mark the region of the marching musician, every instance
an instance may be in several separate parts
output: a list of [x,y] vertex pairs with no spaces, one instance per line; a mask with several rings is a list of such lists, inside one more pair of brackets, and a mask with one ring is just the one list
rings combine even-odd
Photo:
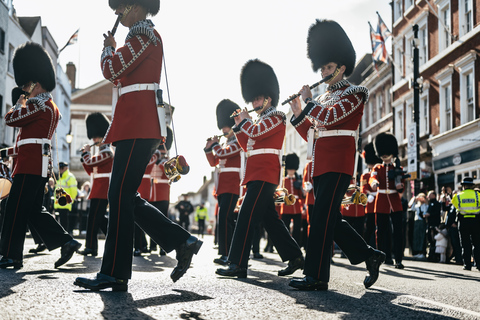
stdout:
[[242,150],[232,130],[235,122],[230,116],[233,112],[240,108],[236,103],[228,99],[223,99],[216,107],[217,127],[221,130],[227,140],[223,145],[219,145],[219,138],[216,136],[208,140],[204,149],[208,161],[211,167],[215,167],[215,194],[217,198],[219,210],[218,213],[218,226],[217,233],[219,258],[214,259],[214,263],[222,265],[227,265],[227,259],[232,239],[235,226],[236,215],[234,211],[238,200],[240,191],[241,155]]
[[[389,133],[379,133],[374,140],[374,147],[377,155],[383,162],[374,166],[370,176],[369,183],[373,191],[377,191],[374,210],[376,216],[377,230],[377,248],[385,252],[391,261],[391,248],[390,223],[393,228],[393,243],[395,259],[395,268],[399,269],[403,269],[404,265],[402,264],[404,247],[403,246],[403,208],[400,194],[404,189],[403,167],[394,166],[394,161],[398,156],[398,145],[395,136]],[[391,175],[397,171],[396,178]]]
[[282,184],[289,194],[295,195],[296,202],[292,205],[288,205],[284,203],[281,204],[281,219],[290,231],[290,223],[293,222],[292,236],[299,245],[301,243],[302,221],[302,208],[304,200],[302,189],[302,181],[300,177],[298,177],[297,171],[299,167],[299,158],[294,152],[285,156],[285,169],[287,174],[283,179],[283,184]]
[[[170,186],[169,181],[164,169],[164,165],[168,158],[168,152],[172,146],[173,138],[173,132],[169,126],[167,126],[167,136],[165,142],[161,143],[158,148],[158,152],[155,152],[153,156],[155,160],[155,164],[152,169],[151,176],[151,188],[149,200],[150,204],[157,208],[159,211],[168,213],[170,194]],[[149,251],[152,252],[157,250],[157,244],[151,237],[150,242]],[[160,255],[166,255],[166,253],[160,246]]]
[[[116,48],[116,42],[111,32],[104,36],[104,47],[101,57],[101,66],[104,77],[115,84],[118,99],[114,107],[113,119],[104,139],[104,143],[112,143],[116,146],[108,197],[110,208],[108,230],[100,272],[92,279],[78,277],[74,284],[94,291],[110,288],[115,291],[127,291],[132,272],[134,222],[167,252],[176,250],[177,265],[169,277],[175,282],[184,275],[190,266],[193,255],[198,252],[203,243],[177,224],[168,219],[164,214],[140,197],[137,191],[150,158],[166,135],[166,124],[159,111],[160,102],[156,100],[160,78],[163,56],[163,48],[162,41],[151,20],[147,19],[147,15],[155,15],[159,10],[160,0],[109,0],[109,5],[121,18],[120,23],[129,29],[124,47]],[[188,166],[184,160],[179,166]]]
[[[331,76],[326,93],[313,100],[309,85],[302,86],[299,94],[306,105],[303,111],[299,96],[290,103],[293,114],[291,122],[301,136],[308,141],[307,136],[311,137],[310,141],[314,143],[313,166],[312,165],[315,197],[314,212],[310,216],[310,230],[305,262],[304,278],[291,280],[289,285],[302,290],[328,290],[333,241],[335,241],[354,265],[365,260],[369,274],[363,284],[368,288],[377,280],[379,268],[385,257],[383,253],[368,246],[363,239],[341,216],[340,207],[353,175],[356,152],[356,136],[365,103],[368,98],[368,89],[351,85],[344,77],[350,75],[354,68],[355,60],[355,52],[349,38],[337,22],[326,20],[317,20],[309,29],[307,43],[308,47],[307,51],[314,71],[320,69],[323,77]],[[310,119],[314,119],[315,125],[314,135],[307,135],[313,123]]]
[[17,270],[23,267],[23,250],[27,225],[38,234],[44,244],[51,251],[61,246],[61,256],[55,263],[56,269],[68,261],[77,250],[81,247],[80,243],[72,238],[43,206],[42,208],[45,186],[51,173],[51,140],[61,116],[57,107],[53,101],[50,93],[55,87],[56,81],[54,68],[50,57],[44,48],[35,43],[27,42],[16,49],[13,60],[13,66],[16,82],[27,95],[21,95],[16,104],[5,116],[6,125],[20,128],[14,148],[2,149],[0,153],[2,158],[9,156],[15,158],[13,172],[13,181],[6,207],[0,243],[0,253],[3,257],[0,261],[0,268],[12,267]]
[[280,181],[281,159],[281,150],[285,135],[286,126],[284,113],[276,110],[279,94],[279,85],[273,69],[267,64],[256,59],[247,62],[243,67],[241,73],[241,85],[243,98],[247,103],[251,102],[259,117],[256,121],[252,121],[246,110],[240,111],[235,118],[235,124],[233,128],[239,144],[245,152],[247,159],[242,185],[246,185],[247,190],[240,209],[228,257],[230,264],[228,268],[220,268],[215,271],[219,275],[242,278],[247,278],[248,259],[252,243],[254,228],[261,222],[271,238],[279,254],[283,261],[289,261],[288,266],[277,273],[281,275],[288,275],[303,267],[304,260],[301,250],[279,217],[275,209],[274,194]]
[[[374,147],[373,142],[369,142],[371,143],[366,144],[363,151],[362,156],[367,167],[366,171],[362,174],[360,180],[360,184],[361,192],[367,195],[367,204],[365,208],[365,225],[364,238],[367,243],[371,244],[373,236],[377,234],[375,233],[376,227],[376,221],[374,209],[377,192],[373,190],[369,183],[372,168],[378,163],[382,163],[382,160],[376,156]],[[376,235],[373,241],[376,246]]]
[[92,177],[92,186],[91,191],[88,197],[91,201],[88,213],[86,234],[85,249],[78,253],[85,255],[97,256],[98,252],[98,239],[97,237],[99,228],[106,236],[108,220],[106,216],[108,201],[108,190],[113,161],[113,152],[110,144],[102,143],[102,141],[110,124],[110,122],[104,114],[96,112],[89,114],[86,118],[86,126],[88,138],[93,140],[94,145],[98,145],[99,150],[98,154],[91,156],[91,145],[86,145],[82,148],[82,152],[80,160],[85,170]]

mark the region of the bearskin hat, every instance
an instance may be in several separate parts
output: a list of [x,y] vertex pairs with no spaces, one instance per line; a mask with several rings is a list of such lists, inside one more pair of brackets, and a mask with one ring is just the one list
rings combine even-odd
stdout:
[[87,116],[85,122],[86,120],[86,126],[88,139],[91,139],[97,137],[104,137],[110,125],[110,121],[108,119],[104,114],[99,112],[95,112],[88,115]]
[[366,144],[363,151],[362,156],[364,159],[366,164],[374,165],[378,163],[382,163],[382,160],[376,155],[375,150],[373,143],[374,142],[369,142],[371,143]]
[[399,156],[398,155],[398,147],[397,140],[393,134],[389,133],[380,133],[375,137],[374,144],[375,150],[378,157],[380,157],[386,155],[392,155],[395,157]]
[[160,144],[158,148],[160,150],[170,150],[173,140],[173,133],[172,129],[168,126],[167,127],[167,137],[165,138],[165,142]]
[[111,9],[115,10],[121,5],[125,5],[125,6],[138,4],[139,5],[146,9],[148,14],[152,15],[150,16],[154,16],[158,13],[160,6],[160,0],[109,0],[109,5]]
[[12,100],[12,106],[15,106],[17,102],[21,95],[26,93],[27,92],[23,91],[21,87],[16,87],[12,89],[12,94],[11,92]]
[[13,66],[16,84],[21,87],[22,87],[31,81],[35,83],[37,82],[41,84],[44,89],[49,92],[53,91],[56,85],[55,69],[54,69],[52,61],[49,55],[45,49],[37,43],[29,42],[21,45],[15,50],[15,53],[13,59]]
[[216,109],[217,125],[220,130],[224,127],[226,126],[232,128],[235,123],[234,119],[229,116],[236,110],[241,108],[234,102],[228,99],[224,99],[217,105]]
[[285,158],[285,167],[287,170],[290,169],[298,170],[299,166],[299,158],[296,153],[290,153],[292,154],[287,154]]
[[251,102],[256,98],[260,96],[269,97],[272,99],[272,106],[277,106],[279,98],[279,84],[274,71],[269,65],[257,59],[250,60],[242,67],[240,79],[243,98],[247,103]]
[[311,25],[308,32],[307,45],[307,54],[312,63],[312,68],[315,72],[323,66],[330,62],[334,62],[346,66],[345,76],[349,76],[354,71],[356,56],[355,51],[349,38],[341,26],[337,22],[330,20],[321,20],[317,19],[315,23]]

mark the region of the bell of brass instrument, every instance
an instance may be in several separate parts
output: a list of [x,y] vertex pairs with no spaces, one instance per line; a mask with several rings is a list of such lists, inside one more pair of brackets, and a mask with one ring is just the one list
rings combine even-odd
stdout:
[[295,204],[296,200],[295,196],[292,194],[288,194],[288,190],[285,188],[277,188],[274,194],[274,198],[275,204],[279,205],[280,204],[291,205]]
[[186,161],[183,156],[177,156],[173,158],[172,158],[164,163],[164,171],[169,181],[167,182],[170,184],[179,180],[182,177],[179,175],[184,175],[188,173],[190,168],[186,162]]
[[58,188],[55,190],[56,196],[56,198],[59,205],[63,206],[67,205],[68,201],[67,196],[67,194],[63,188]]
[[367,195],[363,193],[361,193],[359,187],[358,187],[354,185],[350,185],[347,190],[346,194],[345,194],[343,199],[342,202],[343,205],[358,204],[365,206],[367,205],[368,199]]

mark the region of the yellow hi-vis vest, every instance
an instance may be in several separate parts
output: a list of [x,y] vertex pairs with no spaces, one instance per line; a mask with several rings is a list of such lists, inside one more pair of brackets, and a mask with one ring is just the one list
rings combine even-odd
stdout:
[[208,220],[208,211],[206,207],[200,208],[199,206],[196,211],[195,220],[195,221],[202,220]]
[[[56,188],[60,188],[60,187],[64,189],[66,193],[70,195],[73,201],[75,201],[78,192],[77,185],[77,181],[74,175],[68,170],[67,170],[63,172],[63,173],[57,181]],[[68,204],[64,206],[59,205],[57,198],[56,200],[55,198],[54,209],[67,209],[70,211],[72,210],[72,206],[73,202]]]
[[472,189],[467,189],[457,194],[456,194],[452,200],[452,203],[460,214],[461,214],[465,217],[474,217],[480,213],[480,203],[479,201],[480,193]]

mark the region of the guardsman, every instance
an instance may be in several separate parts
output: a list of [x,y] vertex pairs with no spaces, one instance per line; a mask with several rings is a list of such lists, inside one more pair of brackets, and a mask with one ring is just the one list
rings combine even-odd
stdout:
[[354,172],[356,153],[356,138],[365,103],[368,99],[368,89],[352,85],[342,77],[352,74],[355,64],[355,52],[349,38],[338,23],[328,20],[317,20],[309,29],[307,41],[307,51],[314,71],[321,70],[323,81],[328,84],[326,93],[313,100],[310,86],[304,85],[298,94],[307,105],[303,108],[299,97],[291,97],[290,105],[294,115],[291,122],[303,139],[313,144],[313,159],[312,172],[315,197],[314,212],[310,216],[310,231],[305,261],[304,278],[291,280],[289,285],[300,290],[328,290],[333,240],[339,246],[353,265],[365,261],[369,274],[363,282],[367,289],[377,280],[379,268],[384,259],[384,254],[368,246],[360,235],[342,218],[340,210],[342,201],[347,190]]
[[223,99],[216,107],[217,127],[221,130],[227,141],[222,145],[219,144],[219,138],[216,136],[208,140],[204,149],[207,159],[211,167],[215,167],[215,194],[217,198],[219,210],[218,213],[218,227],[216,231],[218,242],[218,250],[219,258],[214,259],[214,262],[221,265],[227,265],[227,258],[235,226],[236,214],[234,211],[239,197],[240,190],[241,158],[242,150],[237,141],[236,137],[231,129],[235,123],[233,118],[229,118],[231,114],[236,111],[239,107],[236,103],[228,99]]
[[4,149],[0,150],[1,158],[14,157],[13,181],[6,207],[0,242],[0,253],[3,257],[0,261],[0,268],[12,267],[18,269],[23,268],[23,250],[27,225],[39,235],[45,245],[50,251],[61,246],[61,256],[55,263],[56,268],[66,263],[82,245],[73,239],[43,206],[42,208],[45,186],[51,173],[51,140],[60,119],[60,113],[52,98],[50,93],[55,87],[56,80],[53,64],[46,50],[36,43],[28,42],[16,48],[13,59],[13,66],[16,84],[26,93],[19,98],[16,104],[5,116],[6,125],[20,128],[13,148]]
[[452,204],[456,207],[459,223],[459,229],[462,249],[462,253],[464,264],[464,270],[471,270],[472,262],[472,244],[474,249],[473,254],[477,269],[480,271],[480,192],[474,189],[475,185],[472,177],[465,177],[461,183],[463,190],[455,195],[452,200]]
[[[136,223],[167,252],[176,251],[177,264],[170,276],[174,282],[181,278],[190,266],[193,255],[199,252],[202,242],[168,218],[161,212],[139,196],[137,192],[149,161],[158,146],[166,136],[166,125],[159,99],[158,83],[160,79],[163,57],[163,47],[162,40],[151,21],[146,15],[156,15],[160,7],[160,0],[109,0],[109,4],[119,17],[120,23],[129,29],[124,47],[116,48],[116,42],[111,32],[104,35],[104,46],[101,56],[101,67],[104,77],[115,84],[118,99],[115,105],[113,120],[103,142],[111,143],[116,147],[109,190],[109,222],[104,254],[100,271],[94,279],[78,277],[73,284],[95,291],[110,288],[116,291],[127,291],[132,272],[134,225]],[[181,161],[180,166],[185,167],[187,162]]]
[[304,261],[302,253],[297,243],[291,236],[275,209],[274,194],[280,181],[281,159],[281,152],[286,130],[285,113],[276,110],[279,94],[279,85],[273,69],[267,64],[257,59],[246,62],[241,72],[241,82],[242,94],[245,102],[251,103],[259,118],[253,122],[246,109],[242,110],[235,115],[235,125],[233,129],[240,145],[245,152],[247,157],[245,170],[242,183],[247,189],[239,213],[228,257],[230,264],[228,268],[220,268],[215,271],[219,275],[243,278],[247,278],[247,272],[249,255],[252,244],[255,227],[262,222],[264,227],[271,238],[279,254],[283,261],[289,261],[288,266],[278,272],[280,276],[290,274],[303,267]]
[[362,157],[367,167],[365,171],[361,176],[360,180],[360,184],[361,192],[367,195],[367,204],[365,208],[365,230],[363,236],[365,240],[368,244],[372,243],[372,238],[375,234],[375,237],[373,240],[373,243],[376,243],[376,234],[375,232],[376,226],[374,207],[375,203],[375,199],[377,192],[373,191],[369,183],[372,168],[378,163],[382,163],[382,160],[376,156],[374,147],[373,142],[369,142],[371,143],[366,144],[362,153]]
[[113,152],[110,144],[102,143],[103,138],[110,124],[110,122],[104,114],[96,112],[89,114],[86,118],[87,137],[93,140],[95,146],[97,144],[99,149],[98,154],[91,156],[91,145],[86,145],[82,148],[81,161],[86,172],[91,176],[92,186],[89,198],[91,202],[88,214],[85,246],[85,250],[78,252],[83,255],[89,255],[96,256],[98,253],[98,239],[97,237],[99,228],[106,236],[108,220],[106,216],[108,203],[108,191],[113,161]]
[[403,257],[403,242],[404,238],[402,218],[403,220],[403,207],[401,201],[400,193],[404,191],[404,181],[405,183],[403,168],[400,166],[398,156],[398,145],[395,136],[389,133],[380,133],[375,137],[374,146],[377,155],[383,162],[374,166],[371,172],[369,183],[373,191],[377,191],[374,210],[376,216],[377,228],[377,248],[385,252],[388,260],[391,260],[391,249],[390,222],[393,227],[393,240],[395,260],[395,268],[400,269],[404,268],[402,263]]
[[301,177],[298,176],[297,171],[299,167],[299,158],[294,152],[285,156],[285,165],[286,175],[283,180],[283,185],[288,194],[293,194],[296,200],[293,205],[288,205],[284,203],[281,204],[281,218],[289,231],[291,222],[293,223],[292,235],[299,245],[301,243],[302,221],[302,208],[304,200],[302,189],[302,182]]

